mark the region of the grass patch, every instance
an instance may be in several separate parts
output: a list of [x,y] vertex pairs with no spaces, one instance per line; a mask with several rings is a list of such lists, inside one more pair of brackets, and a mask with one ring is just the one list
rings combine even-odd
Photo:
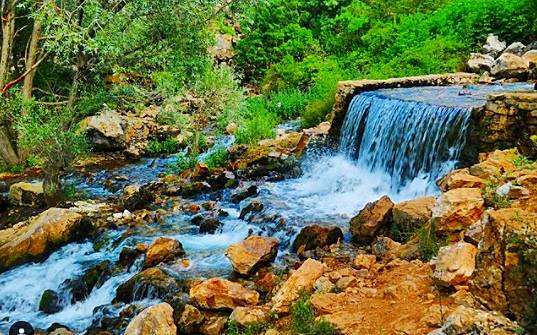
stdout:
[[234,321],[229,321],[227,324],[226,335],[252,335],[263,334],[266,330],[270,328],[270,323],[265,323],[255,324],[249,325],[242,327]]
[[171,163],[168,167],[169,172],[172,173],[180,173],[184,171],[195,167],[197,163],[197,156],[195,155],[184,153],[180,153],[175,156],[175,162]]
[[317,321],[313,307],[309,300],[309,295],[301,293],[299,299],[292,305],[290,310],[291,322],[291,331],[293,335],[329,335],[338,333],[334,327],[327,321],[322,319]]
[[517,169],[537,169],[537,162],[531,160],[527,157],[523,155],[518,155],[513,161],[513,163]]
[[444,243],[439,240],[434,231],[434,227],[432,225],[422,226],[422,227],[416,231],[416,235],[418,239],[418,249],[421,255],[423,260],[428,261],[438,254],[440,248]]
[[506,208],[510,206],[511,202],[507,195],[501,195],[496,192],[498,185],[494,182],[488,182],[482,190],[482,194],[484,199],[487,206],[495,208],[495,209]]
[[180,147],[178,141],[173,138],[168,138],[164,140],[152,140],[148,142],[147,150],[150,154],[155,155],[166,154],[170,154],[178,152]]
[[222,147],[217,149],[209,155],[204,159],[204,163],[210,168],[215,168],[225,166],[228,161],[228,150]]
[[240,144],[254,144],[263,139],[271,138],[275,138],[275,131],[274,129],[279,121],[278,117],[275,114],[271,113],[267,110],[266,102],[263,98],[256,97],[248,100],[247,105],[247,114],[244,120],[240,126],[236,134],[236,141]]

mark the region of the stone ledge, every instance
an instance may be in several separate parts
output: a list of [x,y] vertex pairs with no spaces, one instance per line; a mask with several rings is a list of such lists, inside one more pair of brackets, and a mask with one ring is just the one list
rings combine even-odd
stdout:
[[338,83],[335,102],[331,116],[331,126],[329,134],[334,137],[338,137],[344,119],[349,105],[353,97],[361,92],[370,91],[386,88],[411,87],[428,86],[442,86],[462,84],[469,84],[476,83],[479,77],[475,74],[459,72],[461,73],[455,73],[428,75],[398,78],[394,78],[383,80],[360,80],[342,81]]

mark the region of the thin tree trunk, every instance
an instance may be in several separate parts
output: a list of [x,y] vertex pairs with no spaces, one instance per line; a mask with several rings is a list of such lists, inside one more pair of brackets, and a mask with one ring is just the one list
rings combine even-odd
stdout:
[[0,125],[0,157],[9,165],[14,165],[20,163],[19,155],[15,149],[17,147],[13,143],[11,139],[10,133],[4,125]]
[[39,52],[39,41],[41,37],[42,22],[37,18],[34,22],[33,31],[31,37],[28,53],[26,61],[26,71],[29,71],[27,75],[25,76],[24,81],[22,93],[24,98],[29,100],[32,96],[33,86],[33,82],[37,67],[34,66],[37,61],[38,56]]
[[9,79],[9,74],[11,62],[13,47],[14,38],[15,32],[15,14],[16,0],[6,0],[2,9],[2,49],[0,55],[0,86],[2,87],[6,84]]

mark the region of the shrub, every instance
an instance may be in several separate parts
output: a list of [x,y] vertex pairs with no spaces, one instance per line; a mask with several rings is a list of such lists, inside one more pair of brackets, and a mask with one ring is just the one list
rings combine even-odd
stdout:
[[210,153],[206,158],[205,156],[204,163],[210,168],[215,168],[224,166],[227,163],[228,159],[228,152],[226,148],[221,147]]
[[178,153],[175,157],[175,162],[171,163],[168,167],[170,173],[180,173],[184,171],[195,167],[197,163],[197,156],[195,155],[184,153]]
[[174,138],[171,138],[171,137],[164,140],[150,140],[147,146],[147,149],[149,153],[154,155],[163,154],[169,154],[176,153],[179,149],[179,145],[178,141]]
[[420,253],[423,260],[428,261],[437,255],[439,250],[443,243],[439,241],[435,233],[433,225],[425,225],[416,231],[416,235],[418,239],[418,249]]
[[267,107],[269,113],[277,115],[281,119],[285,120],[294,119],[301,115],[301,114],[310,100],[310,95],[297,89],[289,89],[274,93],[268,96]]
[[276,135],[274,129],[278,122],[277,116],[268,112],[267,110],[265,101],[261,98],[250,98],[247,103],[247,114],[244,121],[240,125],[236,135],[236,139],[237,143],[253,144],[258,142],[260,140],[268,138],[272,138]]

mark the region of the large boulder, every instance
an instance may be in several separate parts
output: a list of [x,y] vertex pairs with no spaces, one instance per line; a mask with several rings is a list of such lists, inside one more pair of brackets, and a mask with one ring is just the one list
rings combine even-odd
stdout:
[[157,298],[165,300],[175,295],[181,289],[176,280],[158,268],[149,268],[133,276],[126,282],[120,285],[116,290],[115,302],[120,302],[129,303],[137,300],[141,300],[147,298]]
[[147,308],[139,314],[130,322],[125,331],[124,335],[177,335],[177,329],[174,323],[173,314],[173,309],[168,303],[161,303]]
[[392,208],[392,224],[393,226],[392,233],[400,236],[392,236],[397,239],[405,241],[418,229],[430,220],[432,213],[432,209],[436,201],[435,197],[423,197],[398,203]]
[[478,53],[471,53],[470,59],[469,59],[467,63],[467,67],[470,72],[479,73],[485,71],[490,71],[493,65],[494,65],[495,59],[489,55],[486,55]]
[[57,292],[52,290],[48,289],[43,292],[39,304],[39,310],[46,314],[54,314],[59,312],[62,308],[60,301],[60,298]]
[[515,335],[520,333],[521,328],[514,322],[497,312],[490,312],[460,305],[454,312],[452,312],[444,323],[441,328],[428,334],[431,335],[459,335],[476,334],[499,335]]
[[482,196],[480,188],[457,188],[442,194],[437,200],[435,205],[432,210],[432,216],[431,221],[438,232],[445,233],[453,233],[462,231],[480,219],[485,209],[485,202]]
[[272,299],[273,305],[272,310],[276,312],[287,312],[292,302],[299,298],[300,293],[303,292],[307,293],[312,292],[316,281],[322,276],[325,271],[325,265],[313,259],[307,259],[285,282]]
[[101,287],[112,275],[112,265],[110,261],[106,260],[92,267],[81,276],[77,278],[67,280],[61,285],[69,289],[71,297],[71,302],[74,303],[86,299],[91,293],[93,289]]
[[460,242],[440,248],[437,258],[434,263],[434,271],[432,275],[433,280],[440,285],[445,286],[454,286],[466,284],[474,272],[475,268],[477,249],[474,245],[464,242]]
[[212,278],[190,288],[190,298],[193,304],[203,309],[218,310],[232,310],[239,306],[251,306],[256,305],[259,299],[259,294],[255,291],[244,288],[241,284],[220,278]]
[[340,240],[343,240],[343,234],[340,228],[336,226],[327,226],[313,225],[302,228],[302,229],[295,239],[292,246],[293,251],[298,251],[299,249],[303,251],[326,247],[336,243]]
[[26,221],[19,223],[8,229],[0,230],[0,272],[12,267],[30,261],[34,261],[43,259],[58,248],[68,243],[88,236],[93,228],[91,224],[83,220],[83,216],[69,209],[55,208],[51,208],[37,216]]
[[482,53],[487,54],[494,58],[495,58],[506,48],[506,44],[504,41],[500,41],[498,37],[499,36],[497,36],[493,34],[489,34],[487,37],[486,43],[482,48]]
[[519,56],[512,54],[508,53],[504,53],[496,60],[491,70],[491,74],[495,77],[502,78],[519,78],[524,79],[528,76],[529,72],[529,62]]
[[226,257],[228,257],[231,262],[233,267],[236,272],[243,275],[247,275],[252,273],[261,266],[271,262],[275,259],[278,251],[279,241],[275,238],[268,238],[257,236],[250,236],[244,241],[231,245],[226,252]]
[[523,43],[519,42],[515,42],[511,44],[504,50],[504,53],[510,53],[518,56],[522,56],[527,50],[527,48]]
[[455,170],[449,173],[444,177],[437,182],[438,185],[443,192],[458,188],[484,188],[487,182],[485,179],[475,176],[470,173],[469,169],[458,169],[460,170]]
[[45,205],[45,197],[42,182],[20,182],[12,185],[9,190],[9,199],[11,204],[15,206],[41,207]]
[[531,66],[531,65],[535,66],[536,63],[537,65],[537,50],[531,50],[522,55],[522,58],[530,64],[530,68]]
[[149,268],[157,265],[161,263],[169,262],[174,260],[185,255],[185,252],[181,243],[174,239],[162,237],[154,241],[152,245],[147,249],[144,267]]
[[118,113],[111,111],[104,111],[96,115],[91,116],[83,120],[81,124],[83,129],[86,131],[87,137],[93,149],[100,151],[111,151],[123,149],[126,147],[125,140],[125,122]]
[[394,204],[388,196],[383,196],[379,200],[367,204],[350,222],[350,230],[354,239],[360,243],[370,243],[382,227],[389,223],[391,219],[392,209]]
[[471,291],[481,303],[493,310],[498,310],[505,314],[514,315],[520,323],[524,323],[526,316],[533,311],[532,302],[536,301],[537,296],[534,288],[537,284],[537,214],[518,208],[507,208],[488,212],[488,224],[484,225],[483,236],[478,248],[476,271],[470,283]]

